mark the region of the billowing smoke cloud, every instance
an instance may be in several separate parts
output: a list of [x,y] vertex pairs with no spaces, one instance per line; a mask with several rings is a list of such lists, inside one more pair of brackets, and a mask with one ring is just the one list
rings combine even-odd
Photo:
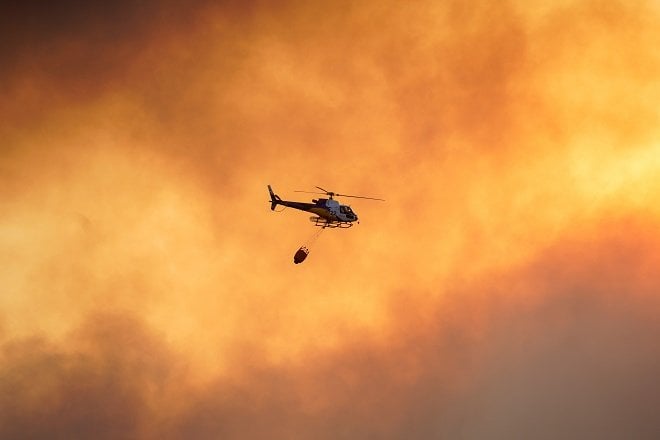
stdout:
[[[26,1],[0,13],[5,34],[0,49],[0,213],[0,438],[656,438],[660,429],[652,411],[658,407],[658,302],[660,170],[658,8],[653,2],[566,2],[551,6],[521,2],[419,2],[413,5],[383,3],[245,2],[121,2],[105,7],[71,0],[50,11]],[[354,200],[362,224],[348,231],[324,231],[303,265],[292,265],[293,252],[314,232],[303,214],[289,210],[276,215],[267,208],[267,183],[288,199],[319,184],[335,191],[387,198],[387,203]]]
[[[654,438],[660,429],[654,410],[660,402],[657,380],[659,325],[656,318],[658,282],[650,275],[658,270],[658,241],[630,240],[615,224],[598,233],[601,238],[588,244],[575,238],[560,243],[524,268],[487,277],[471,285],[456,285],[451,294],[433,306],[400,300],[407,292],[398,295],[386,335],[356,334],[335,350],[311,350],[291,364],[273,364],[248,345],[243,347],[229,373],[201,384],[192,380],[187,362],[154,332],[126,313],[97,313],[59,345],[35,337],[4,343],[2,355],[2,421],[0,429],[3,438],[275,438],[308,437],[331,438],[394,437],[399,438],[559,438]],[[649,233],[642,225],[629,226],[628,232]]]

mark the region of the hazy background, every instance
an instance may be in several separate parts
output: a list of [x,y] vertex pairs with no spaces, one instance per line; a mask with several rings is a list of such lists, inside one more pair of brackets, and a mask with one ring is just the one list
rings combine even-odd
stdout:
[[[69,0],[46,7],[34,0],[0,8],[0,438],[103,438],[114,439],[241,438],[654,439],[660,437],[660,320],[660,26],[660,5],[654,1],[546,1],[288,2],[115,2],[105,5]],[[386,203],[347,198],[362,222],[350,230],[324,231],[303,264],[293,265],[293,253],[315,233],[307,215],[293,210],[270,212],[266,185],[270,183],[283,199],[307,200],[313,196],[292,192],[320,186],[339,192],[386,198]]]

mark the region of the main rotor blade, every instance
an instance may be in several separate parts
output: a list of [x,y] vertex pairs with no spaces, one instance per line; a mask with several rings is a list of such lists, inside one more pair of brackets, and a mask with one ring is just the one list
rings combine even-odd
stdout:
[[294,192],[303,193],[313,194],[322,195],[328,195],[325,193],[318,192],[304,191],[298,190],[294,190]]
[[347,197],[364,199],[381,201],[385,201],[384,199],[378,198],[351,195],[341,194],[328,191],[323,188],[319,186],[314,186],[317,188],[325,192],[322,193],[306,191],[293,191],[296,192],[314,194],[319,194],[328,195],[331,197],[335,196],[342,197]]
[[347,197],[365,199],[381,201],[385,201],[385,200],[380,198],[376,198],[360,196],[351,195],[341,194],[335,194],[335,196],[343,197]]

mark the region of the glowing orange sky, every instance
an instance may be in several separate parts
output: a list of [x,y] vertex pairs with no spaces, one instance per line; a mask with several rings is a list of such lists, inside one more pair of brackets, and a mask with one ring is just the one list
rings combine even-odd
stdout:
[[[660,354],[652,341],[659,336],[654,314],[658,305],[660,173],[660,10],[654,2],[573,2],[416,2],[410,5],[378,2],[223,2],[179,6],[171,2],[98,6],[66,2],[56,12],[28,3],[0,15],[8,37],[1,47],[0,148],[0,297],[1,385],[9,397],[1,405],[0,437],[20,436],[28,428],[37,439],[59,431],[65,438],[88,432],[112,438],[324,437],[514,438],[546,424],[553,438],[643,438],[659,426],[642,411],[619,412],[614,396],[631,395],[633,409],[657,406],[659,398],[647,387]],[[269,211],[267,183],[286,199],[307,200],[298,192],[319,185],[339,192],[387,198],[386,203],[347,199],[362,222],[348,231],[324,231],[303,265],[292,264],[293,253],[315,233],[306,213]],[[569,416],[552,408],[577,401],[592,409]],[[517,431],[508,422],[522,408],[526,408]],[[81,415],[88,405],[97,429]],[[550,380],[538,376],[548,364]],[[638,377],[626,395],[628,377]],[[502,403],[512,389],[520,394]]]

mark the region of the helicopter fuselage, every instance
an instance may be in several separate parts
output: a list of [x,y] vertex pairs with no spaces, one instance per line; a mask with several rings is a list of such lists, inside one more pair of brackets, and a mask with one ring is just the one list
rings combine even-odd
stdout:
[[332,222],[336,221],[347,222],[353,222],[358,220],[357,216],[348,205],[343,205],[332,199],[313,199],[311,203],[280,200],[278,204],[292,208],[313,213],[326,220]]
[[268,188],[271,198],[271,210],[274,210],[277,205],[280,205],[291,208],[312,213],[319,217],[310,219],[320,226],[322,225],[329,226],[336,223],[344,224],[344,228],[351,225],[349,224],[358,220],[357,216],[350,206],[341,204],[332,198],[326,199],[325,198],[313,199],[311,203],[283,200],[273,192],[269,184]]

